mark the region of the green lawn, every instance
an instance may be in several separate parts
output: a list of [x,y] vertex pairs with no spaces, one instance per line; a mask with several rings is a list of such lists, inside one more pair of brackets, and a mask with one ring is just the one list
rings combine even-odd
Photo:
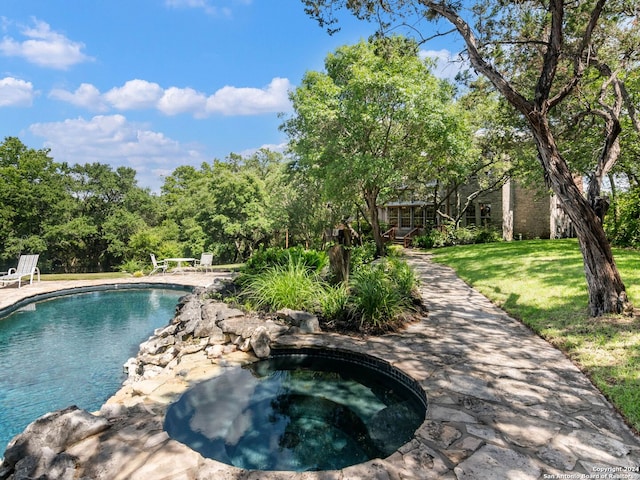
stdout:
[[[640,431],[640,316],[636,313],[635,317],[612,316],[600,318],[589,318],[587,304],[588,298],[581,254],[576,240],[537,240],[451,247],[432,250],[435,261],[453,267],[460,277],[514,317],[519,319],[548,341],[566,353],[592,380],[620,411],[636,431]],[[640,306],[640,251],[615,249],[614,256],[630,298],[636,307]]]

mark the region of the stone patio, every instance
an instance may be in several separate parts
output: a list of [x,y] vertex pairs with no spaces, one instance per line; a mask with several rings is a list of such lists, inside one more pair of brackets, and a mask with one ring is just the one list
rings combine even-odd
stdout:
[[[640,440],[590,382],[564,355],[504,313],[456,277],[452,270],[430,262],[428,255],[409,250],[407,258],[422,279],[421,291],[430,315],[399,333],[364,340],[327,333],[282,336],[276,346],[320,346],[353,350],[382,358],[419,381],[427,393],[429,408],[426,419],[412,440],[391,456],[336,471],[298,473],[246,471],[207,459],[168,437],[162,429],[165,407],[193,383],[219,374],[227,365],[254,360],[247,353],[234,352],[215,364],[201,351],[183,357],[179,367],[156,379],[123,387],[103,408],[99,415],[109,421],[109,427],[78,442],[63,452],[75,459],[75,477],[51,476],[45,478],[121,479],[312,480],[492,479],[595,478],[640,479]],[[202,286],[212,282],[212,277],[184,275],[166,278],[168,282]],[[31,294],[44,283],[20,289],[21,294]],[[6,306],[5,289],[0,289],[0,309]]]

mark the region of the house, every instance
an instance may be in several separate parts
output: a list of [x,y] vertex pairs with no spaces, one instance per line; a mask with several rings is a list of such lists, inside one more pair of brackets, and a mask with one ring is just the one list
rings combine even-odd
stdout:
[[[467,208],[460,219],[460,226],[490,226],[501,231],[505,240],[543,238],[558,238],[574,236],[574,232],[566,215],[553,195],[523,186],[514,180],[509,180],[500,189],[478,195]],[[443,216],[436,213],[436,207],[433,201],[428,201],[418,196],[412,191],[407,189],[402,191],[398,198],[386,203],[380,210],[380,220],[388,225],[396,239],[407,238],[446,223]],[[478,190],[477,183],[472,182],[456,189],[439,207],[439,211],[454,219],[468,197]]]

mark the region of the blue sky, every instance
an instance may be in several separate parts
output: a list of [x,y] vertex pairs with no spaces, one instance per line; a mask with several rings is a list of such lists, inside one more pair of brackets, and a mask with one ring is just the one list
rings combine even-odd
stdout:
[[[53,159],[71,164],[93,162],[136,168],[139,185],[158,191],[164,177],[180,165],[195,165],[227,157],[230,153],[249,154],[259,148],[282,149],[287,137],[277,129],[282,121],[277,114],[291,112],[287,92],[297,86],[307,70],[322,70],[325,56],[340,46],[368,38],[375,28],[345,14],[341,32],[331,37],[304,13],[303,3],[297,0],[3,0],[0,15],[0,137],[16,136],[31,148],[50,148]],[[425,45],[424,54],[444,58],[457,51],[451,44],[451,36]],[[439,76],[454,76],[456,68],[441,59]]]

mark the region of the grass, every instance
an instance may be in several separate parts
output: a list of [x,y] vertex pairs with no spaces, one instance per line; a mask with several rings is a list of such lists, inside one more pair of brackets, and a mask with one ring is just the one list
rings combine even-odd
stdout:
[[[432,250],[434,261],[451,266],[462,279],[482,293],[514,317],[519,319],[542,337],[567,354],[617,408],[636,431],[640,432],[640,316],[628,317],[614,315],[590,319],[587,306],[588,298],[581,254],[576,240],[537,240],[529,241],[460,246]],[[627,293],[633,304],[640,307],[640,251],[614,249],[615,260],[627,289]]]
[[286,265],[276,265],[266,268],[259,273],[250,276],[245,288],[244,294],[251,304],[258,308],[279,310],[283,308],[298,309],[313,309],[318,300],[323,294],[323,286],[319,281],[316,273],[310,271],[301,258],[294,260],[290,258]]

